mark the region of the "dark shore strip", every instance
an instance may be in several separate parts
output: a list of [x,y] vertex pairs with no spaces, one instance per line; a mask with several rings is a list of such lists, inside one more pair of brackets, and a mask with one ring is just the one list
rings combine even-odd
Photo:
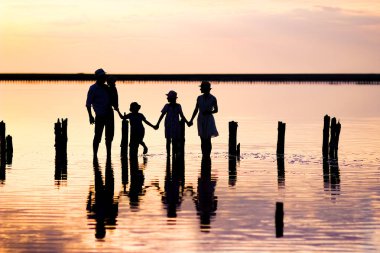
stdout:
[[[175,81],[182,81],[186,82],[208,80],[208,81],[225,82],[296,82],[307,82],[342,83],[371,84],[380,84],[380,74],[113,74],[119,81],[166,81],[170,82]],[[12,74],[0,74],[0,81],[90,81],[94,80],[94,75],[81,73],[75,74],[20,74],[14,73]]]

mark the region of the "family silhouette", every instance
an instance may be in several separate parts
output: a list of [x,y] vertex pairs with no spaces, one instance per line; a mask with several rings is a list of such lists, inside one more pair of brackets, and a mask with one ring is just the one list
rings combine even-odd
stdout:
[[[177,101],[178,97],[176,91],[171,90],[166,94],[168,103],[164,105],[159,118],[155,125],[149,122],[143,114],[139,112],[141,106],[136,102],[131,102],[128,114],[120,112],[118,102],[119,98],[116,83],[117,79],[113,76],[108,74],[102,69],[96,69],[95,74],[96,82],[90,86],[87,96],[86,105],[89,117],[90,124],[95,124],[95,130],[93,142],[93,152],[94,158],[96,158],[104,130],[105,128],[105,140],[107,153],[107,157],[111,157],[111,148],[114,135],[114,109],[121,119],[128,119],[130,124],[131,132],[129,145],[131,154],[137,155],[139,145],[143,146],[143,154],[147,154],[148,148],[144,142],[144,138],[145,132],[144,123],[156,130],[159,129],[160,124],[165,116],[164,128],[165,126],[166,150],[169,157],[171,150],[173,157],[179,149],[181,137],[181,121],[185,122],[190,128],[193,124],[194,118],[198,115],[197,122],[198,134],[201,141],[201,145],[202,155],[210,157],[212,148],[211,138],[219,135],[216,126],[213,114],[218,113],[218,106],[216,97],[211,94],[211,84],[207,81],[202,81],[199,87],[202,95],[198,96],[193,113],[189,122],[184,115],[181,106]],[[95,113],[95,118],[92,113],[92,109]]]

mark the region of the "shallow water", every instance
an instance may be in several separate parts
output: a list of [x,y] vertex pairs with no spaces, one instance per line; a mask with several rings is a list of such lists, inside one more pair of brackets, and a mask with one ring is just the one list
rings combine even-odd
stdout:
[[[220,136],[214,139],[210,175],[200,153],[200,143],[195,127],[186,128],[186,151],[184,177],[175,168],[172,174],[167,168],[163,124],[157,132],[146,125],[146,142],[149,147],[149,156],[140,156],[137,166],[121,160],[119,149],[121,121],[117,120],[111,163],[106,163],[104,141],[99,149],[99,166],[93,165],[92,152],[93,126],[89,125],[87,113],[84,105],[89,83],[0,83],[0,119],[7,123],[7,133],[13,136],[14,153],[12,163],[7,165],[0,181],[0,247],[2,252],[24,252],[28,251],[51,252],[174,252],[279,252],[283,251],[318,252],[380,252],[380,109],[380,86],[308,84],[304,85],[214,84],[212,92],[218,99],[219,111],[215,116]],[[145,83],[123,84],[118,85],[121,111],[127,111],[131,102],[136,101],[142,105],[141,111],[152,124],[156,122],[166,101],[165,94],[171,89],[176,89],[186,117],[191,116],[199,90],[197,83],[181,83],[163,84]],[[323,119],[324,114],[337,117],[342,124],[338,165],[325,172],[321,154]],[[67,175],[60,175],[56,169],[54,143],[54,122],[59,118],[68,118],[68,136]],[[239,123],[238,134],[242,155],[235,174],[229,171],[227,155],[228,145],[228,122],[233,120]],[[286,121],[285,176],[278,175],[276,156],[277,121]],[[276,202],[284,202],[284,222],[283,237],[276,237],[275,220]]]

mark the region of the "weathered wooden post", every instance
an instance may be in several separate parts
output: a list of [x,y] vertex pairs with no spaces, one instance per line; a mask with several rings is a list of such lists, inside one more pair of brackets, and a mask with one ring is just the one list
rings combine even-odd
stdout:
[[337,159],[338,157],[338,153],[339,141],[341,129],[341,125],[340,122],[338,122],[336,127],[335,138],[335,145],[334,149],[335,149],[334,151],[335,157],[333,158]]
[[[179,142],[177,148],[178,149],[175,155],[173,152],[173,157],[175,157],[176,163],[176,165],[175,166],[181,170],[184,169],[185,161],[185,121],[182,119],[180,122],[180,135]],[[174,162],[173,160],[173,164],[174,166]]]
[[6,139],[5,135],[6,131],[6,126],[4,122],[2,120],[0,123],[0,156],[1,162],[4,162],[5,164],[6,145]]
[[6,138],[6,163],[8,164],[12,164],[13,154],[13,145],[12,136],[8,135]]
[[68,140],[67,129],[68,120],[63,118],[60,120],[59,118],[57,121],[54,125],[55,141],[55,148],[56,152],[55,161],[55,172],[54,176],[57,185],[61,185],[61,180],[67,180],[67,144]]
[[[129,125],[129,121],[124,118],[122,121],[122,137],[120,146],[121,148],[121,158],[128,157],[128,143]],[[126,116],[125,112],[124,115],[125,116]]]
[[335,158],[335,154],[336,138],[336,132],[337,124],[336,119],[334,116],[331,120],[331,125],[330,138],[329,149],[329,153],[330,159],[331,159]]
[[230,158],[232,155],[236,160],[237,150],[237,131],[238,123],[236,122],[233,121],[229,122],[229,154]]
[[61,131],[61,138],[62,152],[63,154],[67,154],[67,141],[68,143],[67,126],[68,122],[67,118],[65,119],[60,119],[62,120]]
[[54,125],[55,142],[56,156],[58,156],[61,152],[61,146],[62,148],[61,141],[61,123],[59,119],[58,119],[56,123]]
[[323,143],[322,148],[323,157],[328,157],[329,152],[329,141],[330,123],[330,116],[326,115],[325,114],[324,118],[323,139]]
[[278,123],[278,137],[277,148],[277,152],[276,150],[277,155],[284,155],[285,138],[285,134],[286,124],[280,121]]
[[276,236],[277,238],[282,237],[283,237],[284,225],[283,219],[284,217],[284,210],[283,203],[281,202],[276,202],[275,220]]
[[229,174],[231,178],[235,178],[236,180],[236,171],[237,151],[237,131],[238,123],[233,121],[229,122],[229,148],[228,152],[229,164]]

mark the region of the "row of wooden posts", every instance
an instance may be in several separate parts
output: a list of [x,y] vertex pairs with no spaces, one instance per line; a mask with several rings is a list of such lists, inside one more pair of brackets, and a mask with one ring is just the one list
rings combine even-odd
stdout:
[[[338,150],[339,138],[341,129],[341,125],[334,116],[331,120],[331,125],[330,122],[330,116],[325,114],[324,118],[323,139],[322,149],[322,153],[324,158],[337,159],[338,155]],[[240,161],[240,144],[241,143],[237,144],[237,131],[238,123],[233,121],[229,122],[229,157],[235,158]],[[278,124],[278,134],[277,147],[276,152],[277,156],[283,156],[285,152],[285,137],[286,123],[279,121]]]
[[[336,159],[338,155],[338,148],[341,125],[334,116],[331,120],[331,126],[330,123],[330,116],[325,115],[324,119],[323,138],[322,153],[324,158]],[[54,126],[56,155],[60,156],[65,156],[67,152],[67,119],[58,119]],[[232,163],[240,160],[240,143],[237,145],[237,133],[238,123],[232,120],[229,124],[229,144],[228,153],[230,160]],[[285,152],[285,135],[286,123],[279,121],[278,124],[278,137],[276,153],[279,157],[283,156]],[[12,137],[10,136],[5,137],[5,123],[1,122],[0,123],[1,150],[5,154],[6,149],[13,152],[12,141]],[[128,121],[124,119],[122,122],[122,133],[121,146],[122,154],[127,154],[128,150],[128,140],[129,128]],[[179,153],[184,153],[185,133],[185,126],[184,122],[181,122],[181,135],[182,137],[178,146],[179,150]]]

